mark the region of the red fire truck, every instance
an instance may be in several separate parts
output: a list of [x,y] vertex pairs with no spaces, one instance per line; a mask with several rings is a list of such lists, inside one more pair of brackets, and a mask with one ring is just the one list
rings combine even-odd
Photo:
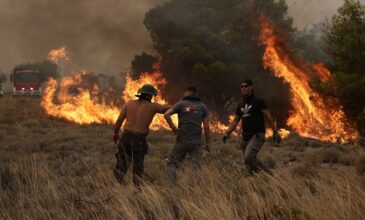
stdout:
[[42,75],[39,71],[30,69],[14,69],[13,73],[11,75],[11,80],[13,84],[13,94],[14,96],[23,95],[39,96],[42,92],[42,85],[43,79]]

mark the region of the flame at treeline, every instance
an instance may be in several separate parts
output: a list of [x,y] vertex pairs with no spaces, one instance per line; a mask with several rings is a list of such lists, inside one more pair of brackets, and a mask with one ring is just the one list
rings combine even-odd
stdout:
[[70,76],[63,77],[59,84],[55,79],[49,78],[42,97],[41,105],[47,114],[57,118],[61,118],[71,122],[80,124],[103,123],[114,123],[119,113],[119,109],[111,104],[107,104],[103,101],[98,100],[98,97],[93,95],[98,93],[99,89],[94,83],[91,88],[83,86],[82,85],[87,74],[86,72],[77,72]]
[[359,135],[353,124],[347,121],[346,117],[338,100],[330,99],[325,100],[310,87],[309,83],[311,78],[309,69],[322,80],[326,80],[330,77],[330,72],[323,64],[319,63],[311,65],[302,61],[298,62],[291,57],[291,53],[283,37],[276,33],[273,26],[267,18],[263,16],[261,22],[261,35],[260,39],[262,44],[266,47],[263,57],[264,67],[270,69],[276,77],[281,78],[290,85],[291,101],[293,108],[287,121],[287,125],[297,132],[302,136],[309,137],[332,142],[345,142],[355,140]]
[[[85,72],[77,72],[69,76],[63,77],[59,83],[53,79],[49,79],[45,88],[42,98],[41,105],[47,114],[57,118],[61,118],[74,123],[85,125],[94,123],[103,124],[114,124],[120,112],[120,108],[98,96],[101,92],[97,85],[98,84],[91,84],[86,80],[90,74]],[[160,91],[153,101],[163,105],[168,105],[168,102],[162,97],[161,90],[166,84],[167,82],[159,71],[155,71],[154,73],[148,73],[142,74],[139,78],[135,80],[127,73],[125,77],[125,84],[124,89],[120,97],[126,102],[136,98],[135,95],[139,89],[145,84],[151,84]],[[162,114],[156,114],[150,127],[153,130],[164,129],[168,129],[168,126]],[[228,126],[214,120],[211,124],[211,130],[214,132],[223,132],[227,130]],[[177,115],[172,115],[173,122],[177,125]]]

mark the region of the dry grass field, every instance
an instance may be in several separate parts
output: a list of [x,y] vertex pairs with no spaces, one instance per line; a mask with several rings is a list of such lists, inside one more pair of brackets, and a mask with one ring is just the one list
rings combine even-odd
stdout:
[[96,125],[82,126],[47,117],[39,107],[39,99],[3,97],[0,102],[0,219],[200,219],[365,219],[365,151],[357,146],[324,143],[292,135],[279,146],[275,146],[268,139],[259,155],[260,159],[272,169],[273,176],[262,173],[252,177],[246,175],[242,165],[242,154],[238,148],[239,138],[234,138],[226,145],[221,144],[221,135],[214,135],[211,154],[204,154],[204,165],[201,173],[202,181],[197,180],[189,166],[185,166],[179,175],[179,181],[176,187],[169,185],[165,178],[166,160],[174,141],[174,136],[168,131],[152,132],[149,137],[150,149],[145,161],[146,183],[139,190],[133,187],[130,174],[125,185],[118,185],[111,172],[115,162],[114,154],[116,147],[111,140],[112,130],[111,125]]

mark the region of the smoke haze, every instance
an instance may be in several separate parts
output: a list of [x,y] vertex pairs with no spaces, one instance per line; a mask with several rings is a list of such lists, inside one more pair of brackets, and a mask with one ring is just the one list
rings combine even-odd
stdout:
[[134,55],[143,51],[152,51],[152,43],[148,33],[143,24],[144,14],[162,0],[106,0],[102,1],[96,0],[79,1],[71,0],[34,0],[30,1],[10,0],[1,0],[0,5],[0,47],[1,51],[0,58],[0,69],[8,73],[18,63],[41,61],[47,58],[48,50],[64,46],[71,52],[70,61],[73,69],[85,69],[95,72],[116,74],[128,66]]
[[[74,70],[85,69],[98,73],[117,74],[129,66],[135,54],[139,54],[143,51],[153,52],[152,44],[149,34],[143,24],[144,15],[151,8],[168,0],[106,0],[102,1],[98,0],[34,0],[30,1],[12,0],[0,0],[0,69],[8,74],[16,64],[28,62],[42,61],[46,58],[49,50],[63,46],[67,47],[71,53],[69,64]],[[289,7],[289,15],[294,18],[294,24],[300,29],[304,28],[311,24],[319,22],[335,13],[337,8],[342,4],[344,0],[323,0],[319,2],[315,0],[287,0]],[[365,0],[359,1],[365,4]]]
[[[337,11],[338,7],[340,7],[344,2],[344,0],[319,0],[321,1],[315,0],[286,0],[289,9],[288,12],[289,16],[293,18],[294,24],[298,29],[303,29],[309,27],[314,24],[318,23],[325,20],[326,18],[330,19]],[[360,4],[365,4],[365,0],[359,0]]]

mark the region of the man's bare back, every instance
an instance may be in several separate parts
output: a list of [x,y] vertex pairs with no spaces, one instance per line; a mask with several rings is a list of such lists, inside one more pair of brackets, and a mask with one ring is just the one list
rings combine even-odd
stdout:
[[125,107],[126,115],[126,122],[123,129],[127,130],[140,133],[147,134],[149,131],[149,127],[156,113],[158,113],[163,114],[167,108],[157,103],[151,103],[147,101],[143,100],[135,100],[128,102]]
[[168,108],[167,106],[163,106],[159,104],[150,102],[142,99],[138,100],[134,100],[130,101],[123,106],[120,114],[116,123],[115,128],[119,130],[119,129],[125,119],[126,121],[124,126],[124,130],[146,134],[148,134],[150,125],[152,121],[154,116],[158,113],[163,114]]

